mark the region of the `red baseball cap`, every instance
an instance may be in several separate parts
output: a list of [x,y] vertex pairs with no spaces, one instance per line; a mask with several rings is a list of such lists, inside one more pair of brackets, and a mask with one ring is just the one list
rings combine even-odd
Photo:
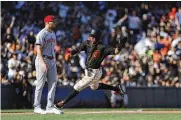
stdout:
[[49,22],[53,22],[55,20],[55,16],[51,15],[49,15],[44,18],[44,23]]

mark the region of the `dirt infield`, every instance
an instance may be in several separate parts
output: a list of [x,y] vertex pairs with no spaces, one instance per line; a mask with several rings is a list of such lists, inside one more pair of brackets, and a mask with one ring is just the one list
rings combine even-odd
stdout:
[[[82,112],[78,111],[76,112],[74,111],[75,112],[69,111],[64,111],[64,114],[181,114],[181,111],[177,110],[157,111],[144,111],[140,109],[141,110],[131,111],[117,111],[119,110],[113,111],[83,111],[85,112],[81,111]],[[30,112],[2,112],[1,115],[9,115],[7,116],[12,115],[32,115],[36,113]]]

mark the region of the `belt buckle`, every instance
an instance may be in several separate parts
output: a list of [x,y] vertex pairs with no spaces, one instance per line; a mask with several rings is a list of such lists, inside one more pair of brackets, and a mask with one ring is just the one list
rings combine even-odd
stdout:
[[45,58],[47,58],[47,56],[45,55],[42,56]]
[[48,59],[52,60],[54,57],[46,56],[48,55],[44,55],[42,56]]

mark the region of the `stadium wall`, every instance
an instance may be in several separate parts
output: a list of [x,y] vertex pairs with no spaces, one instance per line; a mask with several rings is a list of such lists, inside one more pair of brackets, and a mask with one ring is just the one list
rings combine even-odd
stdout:
[[127,87],[126,90],[128,97],[128,106],[126,107],[137,108],[171,108],[181,108],[181,88],[163,87]]
[[[133,108],[181,108],[181,88],[160,87],[127,87],[126,90],[126,96],[128,104],[127,103],[126,107]],[[111,95],[110,91],[104,91],[100,90],[98,91],[94,91],[89,88],[84,89],[86,90],[81,91],[81,93],[74,99],[66,105],[66,108],[109,108],[111,107],[110,102],[110,95]],[[21,108],[23,104],[27,104],[32,108],[34,96],[34,87],[32,93],[29,90],[29,94],[26,96],[31,99],[25,99],[19,94],[17,94],[17,88],[13,85],[1,85],[1,109],[4,109]],[[64,86],[62,87],[57,87],[55,101],[56,102],[63,99],[71,92],[72,88],[73,87]],[[46,105],[47,93],[47,86],[46,86],[43,91],[42,96],[42,105],[44,109]]]

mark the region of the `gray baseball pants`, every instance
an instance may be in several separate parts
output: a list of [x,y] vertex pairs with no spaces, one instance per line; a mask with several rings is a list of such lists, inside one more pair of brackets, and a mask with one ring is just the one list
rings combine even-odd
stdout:
[[47,81],[48,85],[48,89],[47,104],[46,108],[49,108],[53,106],[54,104],[54,100],[56,87],[57,79],[56,75],[57,75],[56,61],[55,59],[49,60],[51,59],[45,58],[43,56],[43,59],[46,65],[48,70],[45,72],[44,72],[41,61],[40,62],[40,58],[36,57],[35,63],[36,73],[37,84],[36,85],[34,101],[34,107],[37,108],[41,108],[41,101],[42,91],[46,81]]

